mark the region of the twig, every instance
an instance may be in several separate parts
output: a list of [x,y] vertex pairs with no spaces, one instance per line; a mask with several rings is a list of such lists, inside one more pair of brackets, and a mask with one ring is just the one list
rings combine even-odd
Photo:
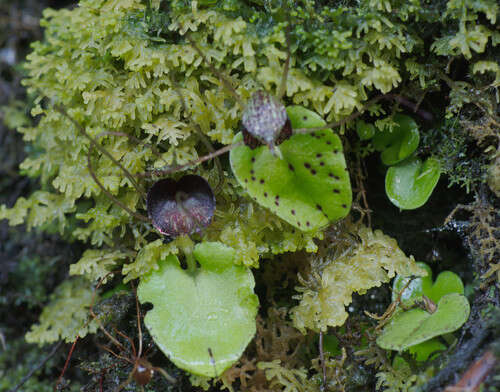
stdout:
[[91,176],[94,181],[105,195],[112,201],[132,216],[140,220],[144,221],[149,222],[149,219],[141,214],[135,212],[130,209],[107,190],[97,177],[93,169],[91,158],[91,153],[93,148],[93,144],[89,148],[87,156],[87,167]]
[[197,165],[204,162],[223,154],[235,148],[243,145],[242,141],[226,146],[216,151],[196,160],[188,162],[188,163],[163,170],[152,170],[148,172],[142,173],[138,173],[137,176],[144,177],[161,176],[165,176],[178,171],[183,170],[191,166]]
[[17,392],[33,375],[36,372],[43,367],[48,360],[54,356],[64,341],[60,340],[59,342],[55,344],[49,354],[39,363],[28,372],[21,380],[16,386],[9,391],[7,392]]
[[75,126],[79,133],[89,140],[92,146],[97,149],[103,154],[107,156],[114,164],[121,168],[126,177],[128,178],[137,190],[145,198],[145,193],[136,181],[133,175],[118,161],[103,147],[92,137],[88,134],[83,126],[67,113],[67,112],[63,107],[58,105],[54,105],[54,108],[61,114],[68,119]]

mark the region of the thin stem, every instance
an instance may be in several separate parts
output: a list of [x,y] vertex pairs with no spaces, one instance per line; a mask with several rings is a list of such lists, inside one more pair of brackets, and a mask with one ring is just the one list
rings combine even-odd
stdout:
[[136,307],[137,317],[138,339],[139,337],[139,349],[137,355],[140,358],[142,354],[143,344],[142,339],[141,318],[141,314],[140,307],[138,302],[137,293],[135,286],[133,288],[134,291]]
[[94,171],[92,166],[91,153],[93,149],[93,144],[89,148],[87,156],[87,166],[90,174],[94,181],[105,195],[112,201],[124,210],[134,217],[140,220],[144,221],[149,222],[149,219],[143,215],[133,211],[124,204],[107,190],[97,177]]
[[[179,96],[183,110],[186,116],[189,116],[190,121],[197,131],[197,133],[202,142],[210,153],[214,153],[215,149],[210,141],[202,131],[199,125],[191,121],[191,116],[188,112],[186,103],[182,94],[180,90],[177,85],[175,90]],[[224,178],[222,166],[217,156],[214,160],[215,160],[215,164],[217,168],[219,176],[219,181],[214,191],[215,195],[219,192],[222,187],[224,182]]]
[[164,369],[157,367],[152,367],[153,370],[158,372],[166,379],[170,382],[172,383],[176,383],[176,379],[169,375]]
[[29,371],[14,388],[11,389],[7,392],[16,392],[32,377],[34,373],[43,367],[49,359],[53,357],[61,346],[63,342],[62,340],[61,340],[52,347],[52,349],[46,357]]
[[[215,157],[214,161],[217,168],[218,176],[219,176],[219,180],[214,190],[214,194],[218,194],[222,187],[224,183],[224,176],[222,166],[220,161],[218,157]],[[200,128],[196,123],[195,126],[197,130],[198,135],[203,143],[210,153],[214,153],[216,151],[213,146],[209,139],[207,138],[205,134],[203,134]]]
[[326,386],[326,366],[324,353],[323,346],[323,333],[324,332],[320,331],[319,336],[319,350],[320,358],[322,369],[322,381],[321,390],[325,390]]
[[235,148],[243,145],[243,141],[242,141],[226,146],[216,151],[198,159],[185,164],[176,166],[168,169],[160,170],[150,170],[152,171],[137,174],[137,176],[143,177],[164,176],[174,173],[199,164],[221,155]]
[[157,158],[163,160],[166,164],[166,162],[155,146],[149,143],[144,143],[139,139],[132,135],[123,132],[115,131],[104,131],[97,135],[97,140],[101,137],[110,135],[111,136],[115,136],[126,137],[132,140],[136,143],[140,145],[142,144],[145,146],[149,147],[153,153]]
[[183,255],[184,253],[188,273],[193,274],[196,272],[196,261],[193,254],[194,244],[192,240],[186,235],[184,235],[180,237],[179,236],[177,242],[178,246],[182,251]]
[[290,35],[290,22],[288,25],[285,33],[287,49],[287,58],[286,58],[283,70],[282,77],[277,93],[277,98],[281,101],[286,91],[286,87],[289,70],[291,55],[291,47],[289,33]]
[[117,358],[125,361],[131,364],[135,363],[130,359],[116,353],[110,348],[100,344],[97,344],[98,347],[108,352]]
[[114,164],[121,168],[125,175],[131,182],[137,190],[145,198],[145,193],[136,181],[133,175],[118,161],[103,147],[91,136],[87,133],[84,127],[72,117],[70,116],[64,108],[58,105],[54,105],[54,108],[61,114],[65,117],[70,120],[79,132],[82,135],[89,140],[92,146],[97,149],[103,154],[107,156]]
[[191,45],[202,58],[203,60],[210,69],[213,74],[217,76],[224,86],[230,93],[238,103],[241,108],[244,108],[245,106],[241,98],[236,91],[228,79],[210,63],[205,55],[199,48],[195,42],[187,32],[186,37]]

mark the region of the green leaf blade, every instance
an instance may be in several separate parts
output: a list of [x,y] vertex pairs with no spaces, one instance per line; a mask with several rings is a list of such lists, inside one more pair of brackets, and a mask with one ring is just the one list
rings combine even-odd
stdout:
[[[238,359],[255,333],[255,318],[259,301],[253,292],[255,281],[249,269],[231,263],[235,251],[221,244],[207,243],[196,245],[194,254],[201,266],[194,274],[182,269],[176,256],[171,255],[159,263],[160,268],[142,279],[138,289],[138,296],[141,302],[151,302],[154,307],[145,317],[145,323],[158,346],[177,366],[194,374],[210,377],[218,376]],[[209,352],[213,353],[213,361],[210,356]]]
[[[259,204],[269,209],[281,218],[302,231],[313,231],[326,226],[329,222],[338,220],[346,216],[350,209],[352,197],[349,175],[347,171],[340,138],[328,128],[313,134],[296,134],[278,146],[280,157],[273,155],[266,146],[262,146],[252,150],[246,146],[240,146],[232,150],[230,156],[231,166],[238,181]],[[286,108],[293,128],[307,128],[324,126],[325,122],[318,114],[298,106]],[[235,137],[235,142],[242,140],[242,134]]]
[[417,157],[403,162],[395,166],[390,167],[386,173],[385,184],[386,193],[392,203],[403,210],[415,209],[420,207],[426,203],[438,182],[440,175],[440,166],[437,160],[429,158],[423,164]]

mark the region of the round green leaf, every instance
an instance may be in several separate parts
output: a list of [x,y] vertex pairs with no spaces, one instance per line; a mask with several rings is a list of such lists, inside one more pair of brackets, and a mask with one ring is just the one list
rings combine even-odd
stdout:
[[150,302],[154,307],[145,315],[145,323],[155,342],[170,360],[179,367],[194,374],[215,378],[237,361],[256,332],[255,319],[259,300],[253,292],[255,283],[251,271],[246,267],[234,265],[233,261],[235,254],[234,250],[220,243],[205,242],[196,245],[193,254],[200,266],[193,274],[182,269],[176,256],[172,254],[159,263],[160,268],[141,279],[137,292],[141,303]]
[[[418,266],[426,270],[428,274],[424,277],[420,277],[414,278],[403,292],[401,298],[404,304],[408,305],[414,302],[415,299],[420,299],[424,294],[436,304],[444,295],[453,293],[464,294],[464,286],[462,281],[459,276],[451,271],[444,271],[439,274],[434,283],[432,277],[432,270],[427,264],[419,262]],[[392,301],[396,300],[400,292],[406,285],[409,278],[398,275],[393,282]]]
[[381,158],[383,163],[387,165],[393,165],[409,157],[416,149],[419,143],[419,133],[417,124],[411,117],[404,115],[396,114],[393,119],[398,125],[389,130],[385,130],[377,133],[373,139],[373,143],[376,150],[381,151]]
[[437,309],[433,314],[421,309],[414,309],[407,311],[402,311],[396,314],[377,339],[377,343],[381,348],[401,351],[420,343],[441,335],[455,331],[463,325],[469,316],[470,310],[470,306],[466,298],[462,295],[455,293],[444,295],[437,304]]
[[[278,150],[274,156],[266,145],[252,149],[246,146],[238,146],[230,152],[231,167],[238,181],[259,204],[269,209],[281,218],[302,231],[311,231],[326,226],[329,222],[341,219],[347,215],[350,209],[352,198],[351,188],[340,138],[328,128],[311,134],[295,134],[275,148]],[[291,106],[286,109],[293,128],[307,128],[324,126],[325,122],[318,114],[299,106]],[[241,133],[235,136],[235,142],[242,140]]]
[[362,120],[358,120],[356,123],[356,130],[359,137],[363,141],[371,139],[375,134],[376,130],[374,125],[372,124],[367,123]]
[[417,157],[404,162],[389,168],[386,174],[385,183],[386,193],[392,203],[402,209],[415,209],[425,204],[435,187],[440,177],[440,166],[437,160],[430,158],[423,163]]

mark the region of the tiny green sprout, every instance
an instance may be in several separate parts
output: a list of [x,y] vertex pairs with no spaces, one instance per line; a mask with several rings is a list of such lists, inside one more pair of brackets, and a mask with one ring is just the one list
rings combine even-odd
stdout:
[[362,120],[358,120],[356,123],[356,129],[358,136],[362,141],[369,140],[375,135],[376,130],[374,125],[366,122]]
[[[409,349],[420,360],[425,360],[432,352],[441,350],[442,346],[431,340],[436,337],[452,332],[460,328],[468,318],[470,311],[470,306],[464,294],[464,287],[459,277],[451,271],[442,272],[433,284],[430,268],[422,263],[418,265],[427,270],[428,276],[413,279],[404,291],[401,297],[403,306],[413,306],[408,310],[401,310],[395,313],[390,322],[384,329],[382,333],[377,339],[377,344],[384,349],[401,351]],[[409,278],[397,276],[393,283],[393,293],[399,293],[407,284]],[[425,303],[425,309],[414,307],[416,305]]]
[[402,161],[411,155],[415,151],[419,144],[420,137],[418,127],[416,123],[411,117],[400,114],[395,114],[393,120],[398,125],[391,129],[387,129],[381,132],[376,133],[373,139],[373,143],[376,150],[381,152],[381,156],[382,162],[386,165],[393,165]]
[[[230,154],[230,161],[233,172],[238,181],[253,199],[292,225],[303,231],[313,231],[326,226],[329,222],[341,219],[348,214],[352,200],[350,181],[340,139],[331,129],[326,128],[312,133],[296,133],[279,145],[280,156],[275,156],[265,145],[253,149],[244,145],[234,148]],[[326,124],[318,114],[300,106],[289,106],[287,112],[293,128],[319,128]],[[241,133],[235,136],[235,144],[244,137]]]
[[251,271],[246,267],[233,264],[235,250],[218,242],[201,242],[194,247],[193,256],[200,266],[195,271],[183,270],[176,255],[170,255],[159,263],[160,268],[142,278],[138,288],[138,296],[141,303],[150,302],[154,308],[147,313],[144,320],[155,342],[169,359],[179,367],[194,374],[207,377],[217,377],[225,370],[237,361],[256,332],[255,320],[258,306],[258,297],[252,292],[255,284]]
[[418,158],[414,157],[389,168],[386,174],[385,181],[385,189],[388,197],[392,203],[401,209],[406,210],[415,209],[420,207],[426,203],[433,191],[440,177],[440,165],[438,161],[432,158],[427,159],[423,164]]

